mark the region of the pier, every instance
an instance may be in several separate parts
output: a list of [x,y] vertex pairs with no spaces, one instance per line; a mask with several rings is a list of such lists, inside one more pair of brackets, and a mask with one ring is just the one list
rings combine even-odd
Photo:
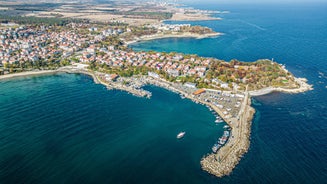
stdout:
[[[236,118],[225,119],[226,123],[231,127],[231,136],[228,141],[217,153],[213,153],[208,155],[201,160],[201,165],[202,169],[218,177],[222,177],[222,176],[230,174],[234,168],[238,163],[244,153],[246,153],[249,147],[250,143],[249,136],[250,136],[251,126],[252,119],[255,111],[251,106],[251,100],[248,93],[247,93],[242,104],[238,117]],[[218,109],[214,106],[211,107],[219,113]]]

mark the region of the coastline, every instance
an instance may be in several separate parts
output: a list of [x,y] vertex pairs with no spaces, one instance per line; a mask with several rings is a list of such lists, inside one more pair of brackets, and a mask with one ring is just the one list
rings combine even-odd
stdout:
[[299,88],[291,89],[282,88],[278,87],[269,87],[257,90],[251,91],[249,91],[249,94],[252,96],[260,96],[268,94],[275,92],[280,92],[293,94],[297,93],[301,93],[307,91],[313,90],[314,89],[312,85],[310,85],[307,83],[307,79],[303,78],[295,78],[294,76],[295,81],[301,86]]
[[210,12],[206,11],[196,10],[192,12],[187,12],[188,10],[184,8],[183,9],[182,13],[180,10],[181,8],[176,6],[172,7],[168,7],[168,11],[171,12],[175,12],[169,20],[172,21],[205,21],[216,20],[220,20],[223,18],[219,17],[215,17],[212,15],[219,12],[213,11]]
[[[257,91],[252,91],[244,92],[245,96],[241,104],[237,117],[226,117],[220,109],[212,103],[201,100],[192,94],[179,89],[172,83],[160,78],[156,79],[146,76],[141,79],[144,85],[149,84],[164,88],[173,92],[183,95],[192,101],[206,105],[213,109],[220,117],[222,117],[231,129],[231,135],[225,145],[219,149],[217,153],[209,153],[200,160],[201,168],[209,173],[218,177],[222,177],[230,174],[235,167],[239,162],[242,156],[247,152],[250,145],[250,137],[252,120],[254,116],[255,110],[251,105],[251,97],[263,95],[276,91],[291,93],[298,93],[314,89],[307,83],[306,79],[300,78],[295,78],[301,87],[294,89],[273,88],[273,87],[261,89]],[[83,68],[71,66],[63,67],[56,70],[34,71],[0,76],[0,80],[33,75],[54,74],[59,72],[74,73],[78,73],[88,75],[92,77],[95,83],[104,85],[109,89],[116,89],[124,91],[140,97],[152,97],[145,90],[137,88],[132,88],[124,85],[116,84],[113,82],[103,80],[102,78],[105,74],[97,72],[92,72],[85,68],[85,65]]]
[[29,71],[18,73],[8,74],[4,75],[0,75],[0,80],[11,79],[15,78],[32,76],[49,75],[54,74],[62,72],[69,73],[83,74],[91,76],[94,80],[94,82],[98,84],[100,83],[96,76],[92,73],[88,71],[83,70],[79,70],[65,67],[62,67],[55,70],[45,70],[33,71]]
[[187,14],[175,13],[172,18],[165,20],[165,21],[169,20],[167,21],[207,21],[222,20],[222,18],[218,17],[213,17],[209,15],[205,14],[194,14],[196,15],[191,14]]
[[48,74],[53,74],[58,72],[58,70],[40,70],[38,71],[29,71],[18,73],[2,75],[0,75],[0,80],[15,78],[19,77],[34,76]]
[[168,38],[188,38],[201,39],[206,38],[215,37],[223,35],[223,33],[215,32],[217,33],[210,33],[201,35],[201,34],[186,33],[180,34],[158,34],[143,36],[138,38],[134,40],[125,42],[125,45],[129,45],[135,43],[145,41],[154,40]]

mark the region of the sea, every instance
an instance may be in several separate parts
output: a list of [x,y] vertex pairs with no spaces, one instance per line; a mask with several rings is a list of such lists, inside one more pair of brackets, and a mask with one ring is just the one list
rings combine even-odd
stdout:
[[[225,34],[216,38],[196,39],[186,38],[162,39],[137,43],[130,46],[136,50],[151,50],[169,52],[194,53],[206,57],[213,57],[225,60],[237,59],[243,61],[253,61],[263,58],[273,59],[282,64],[297,77],[307,78],[309,83],[313,85],[314,90],[299,94],[291,94],[275,93],[253,98],[252,105],[256,111],[252,125],[249,151],[243,157],[230,175],[220,178],[211,175],[200,169],[200,159],[210,152],[212,146],[223,133],[225,123],[215,124],[215,117],[207,107],[182,98],[177,94],[155,86],[146,86],[145,89],[151,91],[153,95],[150,99],[137,97],[119,90],[108,90],[100,84],[95,84],[91,78],[85,75],[60,73],[52,75],[32,76],[4,80],[0,80],[0,183],[161,183],[326,183],[327,175],[327,17],[327,3],[283,4],[221,4],[217,3],[205,4],[194,4],[188,5],[200,9],[228,11],[230,13],[213,15],[224,19],[211,21],[177,22],[206,26]],[[182,131],[187,132],[182,139],[176,139],[176,135]]]

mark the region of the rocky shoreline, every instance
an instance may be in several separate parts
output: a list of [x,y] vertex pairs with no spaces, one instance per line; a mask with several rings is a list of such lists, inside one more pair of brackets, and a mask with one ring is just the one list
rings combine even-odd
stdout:
[[297,93],[301,93],[307,91],[313,90],[313,86],[308,84],[307,81],[307,79],[303,78],[294,78],[297,83],[298,83],[300,87],[295,89],[289,89],[277,87],[269,87],[258,90],[253,91],[249,91],[249,94],[252,96],[260,96],[268,94],[274,92],[292,93],[291,94]]

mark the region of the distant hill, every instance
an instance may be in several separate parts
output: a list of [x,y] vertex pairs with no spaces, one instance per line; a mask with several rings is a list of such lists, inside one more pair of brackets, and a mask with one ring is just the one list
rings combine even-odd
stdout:
[[[23,0],[25,1],[19,0],[0,0],[0,2],[14,2],[23,4],[24,3],[93,3],[99,1],[97,0]],[[105,1],[110,2],[110,0],[106,1],[108,0],[99,0],[101,1]]]
[[166,2],[170,3],[172,2],[176,2],[176,0],[23,0],[25,1],[19,0],[0,0],[0,7],[2,3],[1,2],[7,3],[9,2],[13,2],[21,4],[34,3],[90,3],[90,4],[94,3],[98,4],[114,2],[129,2],[131,3],[143,1],[144,2],[150,2],[148,1],[155,2]]

